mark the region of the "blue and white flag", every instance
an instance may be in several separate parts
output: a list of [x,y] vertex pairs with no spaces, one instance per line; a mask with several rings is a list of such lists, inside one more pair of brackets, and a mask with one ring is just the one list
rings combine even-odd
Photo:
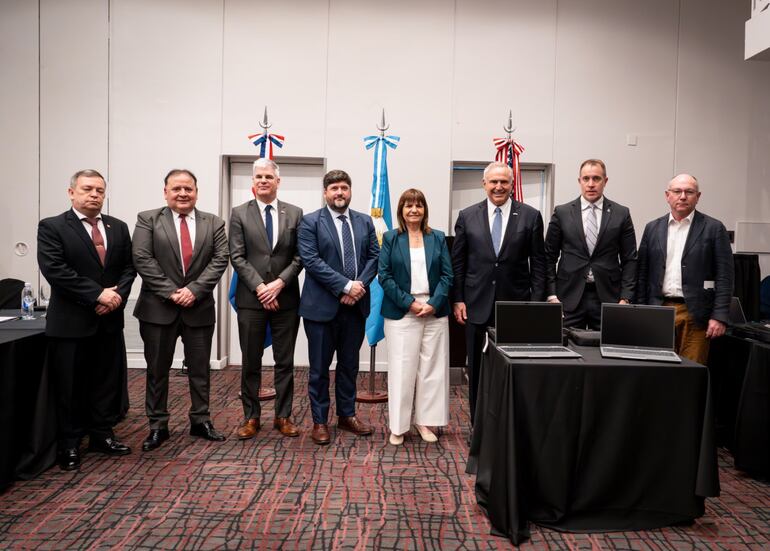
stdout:
[[[387,163],[387,148],[395,149],[401,139],[397,136],[367,136],[364,140],[366,149],[374,149],[374,160],[373,179],[370,203],[370,212],[380,246],[382,242],[382,235],[392,227],[392,222]],[[381,312],[383,291],[376,277],[370,285],[370,313],[366,321],[366,335],[371,347],[384,338],[384,322]]]

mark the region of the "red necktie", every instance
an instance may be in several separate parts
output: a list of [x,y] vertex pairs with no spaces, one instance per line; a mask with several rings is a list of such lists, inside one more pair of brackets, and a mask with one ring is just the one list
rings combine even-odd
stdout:
[[106,254],[106,250],[103,237],[98,227],[99,218],[84,218],[92,227],[91,234],[92,240],[101,263],[104,266]]
[[180,214],[180,228],[181,248],[183,265],[185,274],[187,273],[192,259],[193,249],[188,226],[186,220],[186,214]]

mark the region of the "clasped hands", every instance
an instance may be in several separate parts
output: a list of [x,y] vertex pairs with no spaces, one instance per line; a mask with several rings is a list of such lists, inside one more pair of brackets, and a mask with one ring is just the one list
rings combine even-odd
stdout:
[[106,288],[102,291],[97,299],[97,304],[95,308],[96,314],[100,316],[111,312],[120,307],[123,300],[121,296],[117,291],[117,285],[110,288]]
[[168,298],[176,304],[183,307],[188,307],[192,306],[196,299],[194,294],[186,287],[177,289],[177,290]]
[[409,311],[417,316],[415,317],[422,318],[427,317],[435,313],[435,308],[431,305],[425,302],[421,302],[417,300],[415,300],[410,304]]
[[271,311],[276,311],[279,309],[278,296],[285,286],[284,282],[281,278],[277,278],[269,283],[261,283],[257,286],[256,291],[257,297],[264,309]]
[[345,305],[352,306],[362,298],[366,293],[366,289],[362,281],[352,281],[351,288],[347,294],[343,293],[340,298],[340,302]]

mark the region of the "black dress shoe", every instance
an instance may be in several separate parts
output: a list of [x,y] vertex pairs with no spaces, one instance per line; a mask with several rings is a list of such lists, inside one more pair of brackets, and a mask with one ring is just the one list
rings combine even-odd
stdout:
[[145,440],[142,445],[142,450],[146,452],[151,451],[160,447],[163,442],[169,439],[169,433],[168,429],[151,429],[148,436]]
[[91,438],[89,444],[88,450],[101,453],[108,455],[115,456],[127,455],[131,453],[130,447],[112,438],[98,439]]
[[60,468],[65,471],[70,471],[78,469],[80,465],[80,455],[77,448],[69,448],[58,451],[58,463]]
[[224,435],[218,432],[210,421],[204,421],[206,422],[191,425],[190,431],[190,435],[200,437],[212,441],[223,441],[226,439]]

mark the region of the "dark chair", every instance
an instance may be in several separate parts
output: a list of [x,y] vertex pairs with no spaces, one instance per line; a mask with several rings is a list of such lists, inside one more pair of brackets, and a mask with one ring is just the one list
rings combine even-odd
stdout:
[[25,286],[23,281],[11,278],[8,278],[0,280],[0,309],[20,309],[21,305],[21,292]]

